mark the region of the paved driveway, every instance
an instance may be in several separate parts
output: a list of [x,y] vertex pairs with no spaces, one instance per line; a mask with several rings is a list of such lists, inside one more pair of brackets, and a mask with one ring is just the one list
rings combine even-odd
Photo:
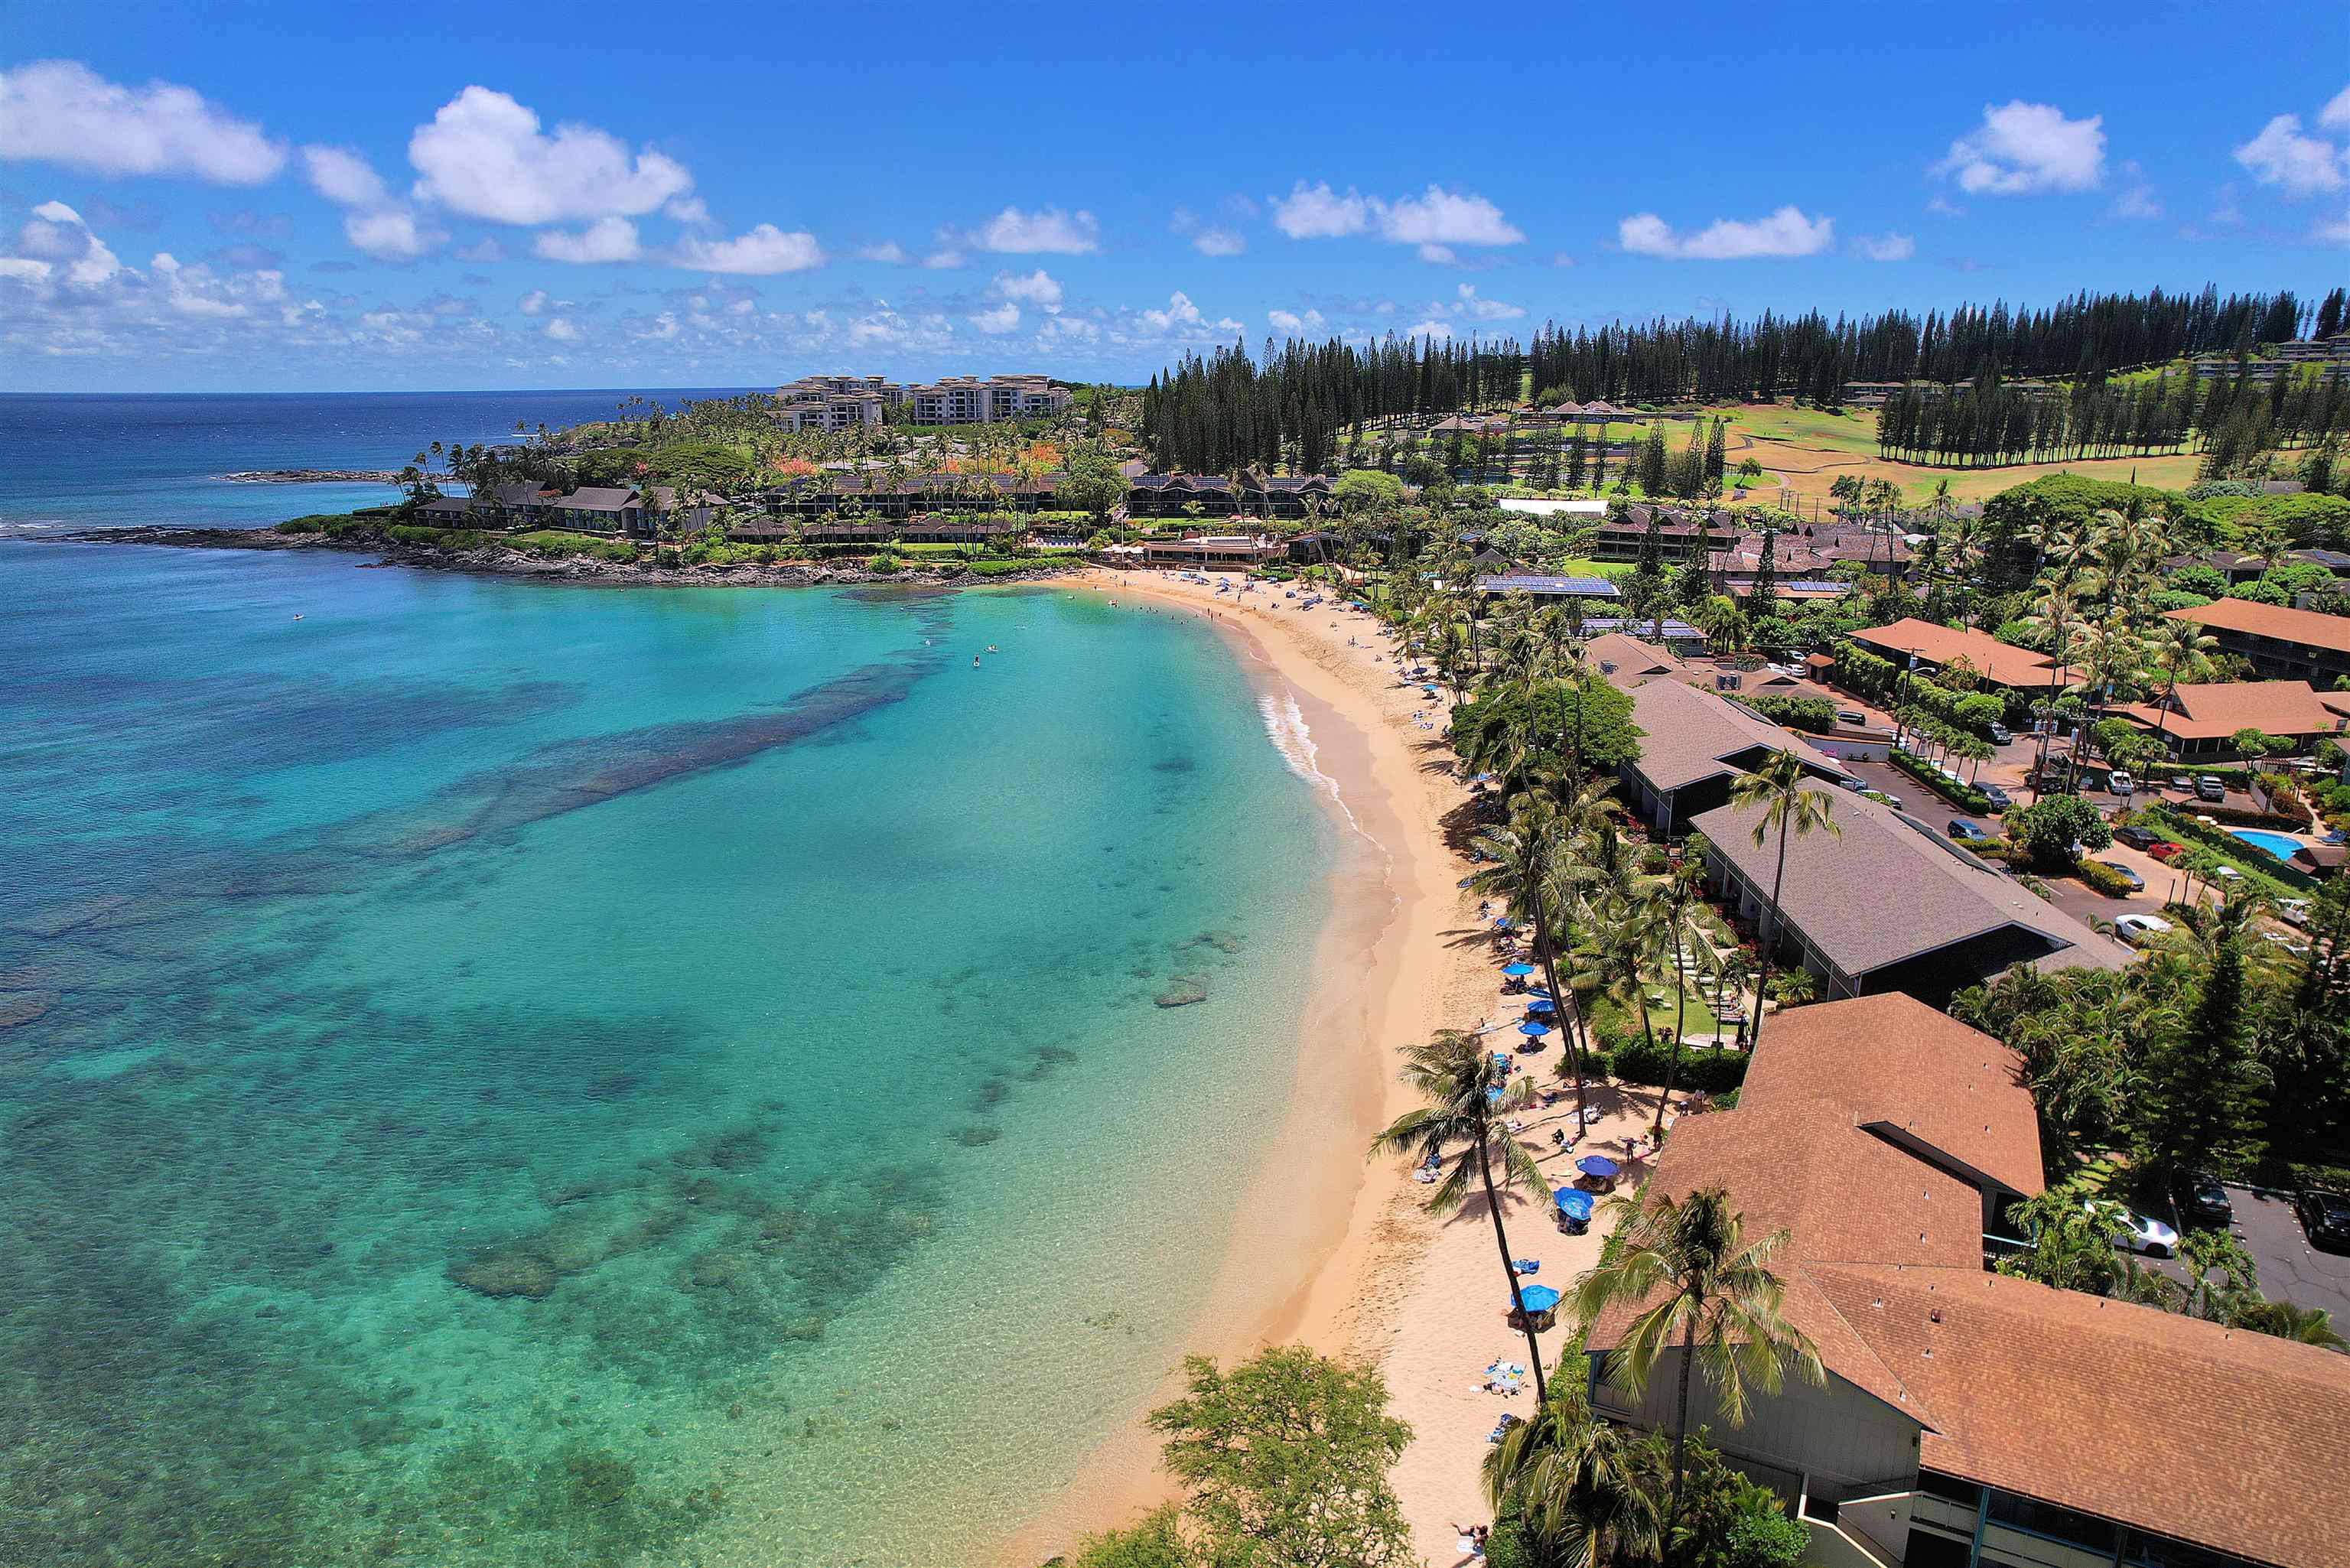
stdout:
[[2337,1331],[2350,1332],[2350,1255],[2317,1251],[2308,1244],[2288,1194],[2265,1194],[2232,1185],[2228,1189],[2234,1206],[2233,1230],[2257,1263],[2259,1289],[2268,1297],[2331,1312]]

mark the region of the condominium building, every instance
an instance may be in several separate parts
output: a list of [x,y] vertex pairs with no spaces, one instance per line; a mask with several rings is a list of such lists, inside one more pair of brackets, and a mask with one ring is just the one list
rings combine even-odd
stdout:
[[929,385],[914,385],[903,389],[904,398],[910,403],[912,422],[919,424],[984,423],[1051,415],[1067,408],[1073,395],[1039,374],[988,377],[951,377]]
[[905,389],[880,377],[808,376],[778,389],[778,421],[788,431],[833,431],[864,426],[879,426],[886,410],[903,400]]
[[1741,1471],[1774,1490],[1810,1538],[1804,1562],[1846,1568],[2334,1568],[2350,1560],[2350,1520],[2338,1501],[2350,1445],[2350,1372],[2337,1351],[1989,1272],[1986,1262],[2021,1248],[2011,1205],[2045,1190],[2036,1111],[2015,1052],[1907,996],[1878,995],[1801,1008],[1776,1020],[1755,1049],[1736,1107],[1681,1118],[1637,1199],[1648,1205],[1721,1191],[1751,1243],[1775,1235],[1780,1313],[1818,1355],[1817,1381],[1790,1373],[1773,1389],[1748,1375],[1746,1406],[1732,1415],[1708,1369],[1686,1378],[1679,1344],[1659,1353],[1644,1384],[1620,1376],[1614,1358],[1653,1297],[1608,1308],[1587,1331],[1588,1399],[1596,1415],[1631,1428],[1701,1430]]

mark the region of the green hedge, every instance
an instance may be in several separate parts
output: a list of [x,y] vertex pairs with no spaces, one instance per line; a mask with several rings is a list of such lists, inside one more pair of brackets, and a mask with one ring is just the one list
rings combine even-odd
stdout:
[[1836,705],[1825,699],[1787,697],[1764,695],[1742,698],[1746,705],[1775,722],[1796,730],[1825,734],[1833,734],[1837,728]]
[[1890,760],[1895,766],[1942,797],[1977,815],[1990,813],[1991,805],[1989,796],[1980,789],[1967,784],[1952,784],[1924,760],[1897,747],[1890,753]]
[[2083,859],[2076,864],[2076,873],[2084,882],[2095,890],[2108,897],[2122,898],[2138,891],[2122,873],[2093,859]]
[[2276,894],[2294,894],[2315,888],[2315,879],[2266,851],[2218,828],[2199,823],[2163,804],[2138,812],[2133,820],[2184,843],[2193,843],[2214,851],[2220,858],[2245,874],[2246,878]]
[[[1676,1090],[1717,1093],[1741,1086],[1750,1060],[1750,1054],[1725,1048],[1683,1046],[1675,1083]],[[1662,1085],[1669,1064],[1669,1042],[1660,1039],[1653,1050],[1645,1036],[1636,1036],[1597,1054],[1595,1064],[1608,1076],[1635,1085]]]

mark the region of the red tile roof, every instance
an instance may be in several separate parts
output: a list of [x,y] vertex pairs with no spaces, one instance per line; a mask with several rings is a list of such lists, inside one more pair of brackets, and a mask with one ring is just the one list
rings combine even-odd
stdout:
[[2350,655],[2350,618],[2242,599],[2222,598],[2210,604],[2166,612],[2169,617],[2191,620],[2205,626]]
[[2024,1197],[2039,1193],[2044,1186],[2036,1107],[2022,1080],[2022,1058],[2002,1043],[1902,993],[1893,992],[1794,1010],[1773,1019],[1740,1095],[1740,1109],[1768,1108],[1793,1102],[1825,1099],[1848,1111],[1857,1126],[1887,1129],[1931,1147]]
[[2054,660],[2040,653],[2003,643],[1979,630],[1955,628],[1907,617],[1890,625],[1852,632],[1852,638],[1882,652],[1912,653],[1934,666],[1945,666],[1962,656],[1986,679],[2008,687],[2045,686],[2050,679]]
[[2306,680],[2276,680],[2183,684],[2177,689],[2167,714],[2160,702],[2133,704],[2118,711],[2120,715],[2148,728],[2184,739],[2224,739],[2248,726],[2275,736],[2302,736],[2338,732],[2350,711],[2350,694],[2318,694]]
[[1856,1264],[1814,1268],[1813,1282],[1850,1330],[1936,1417],[1919,1442],[1923,1467],[2284,1568],[2336,1568],[2350,1561],[2350,1512],[2340,1507],[2339,1486],[2350,1471],[2350,1355],[2190,1317],[1972,1270]]

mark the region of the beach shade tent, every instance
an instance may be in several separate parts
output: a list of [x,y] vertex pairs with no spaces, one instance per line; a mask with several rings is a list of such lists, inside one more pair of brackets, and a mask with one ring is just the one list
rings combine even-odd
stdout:
[[1540,1039],[1547,1033],[1550,1025],[1530,1019],[1519,1025],[1518,1032],[1523,1035],[1532,1039]]
[[1528,1012],[1537,1013],[1555,1012],[1555,1003],[1548,997],[1535,996],[1528,999],[1525,1004]]
[[1614,1161],[1601,1156],[1586,1156],[1577,1161],[1575,1168],[1586,1175],[1597,1179],[1610,1179],[1619,1174],[1620,1167]]
[[1501,972],[1507,977],[1519,978],[1533,974],[1535,971],[1533,965],[1523,962],[1514,962],[1502,967]]
[[1587,1221],[1592,1218],[1595,1209],[1594,1199],[1590,1193],[1572,1188],[1562,1188],[1555,1193],[1555,1203],[1557,1210],[1567,1218],[1580,1221]]
[[1533,1314],[1555,1311],[1561,1299],[1561,1293],[1555,1288],[1544,1285],[1528,1285],[1521,1287],[1519,1294],[1526,1312]]

